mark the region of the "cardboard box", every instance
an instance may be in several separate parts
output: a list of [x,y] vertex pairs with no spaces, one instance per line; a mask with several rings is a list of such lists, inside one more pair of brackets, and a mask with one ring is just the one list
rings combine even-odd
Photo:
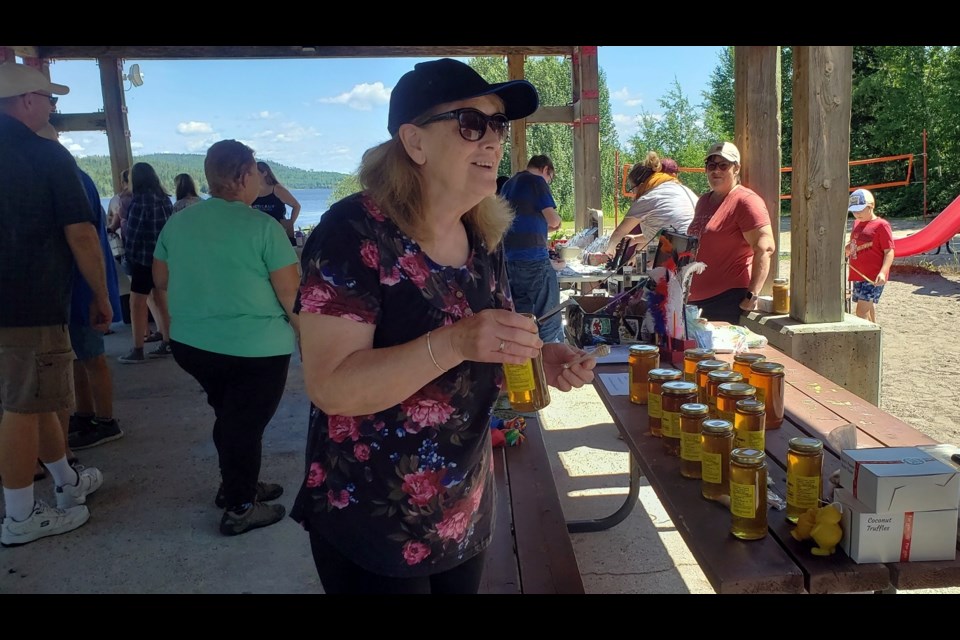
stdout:
[[631,315],[618,316],[596,312],[611,302],[611,297],[591,296],[571,296],[578,304],[566,308],[565,334],[568,341],[579,348],[602,344],[620,344],[653,343],[653,335],[645,335],[642,329],[643,317]]
[[843,530],[841,546],[853,561],[859,563],[954,560],[956,556],[958,512],[957,508],[931,511],[917,511],[876,513],[854,498],[848,490],[839,487],[835,492],[835,500],[841,503],[843,510],[841,525]]
[[877,513],[957,509],[960,502],[960,474],[953,468],[941,462],[928,453],[915,447],[891,447],[885,448],[844,449],[841,453],[840,486],[849,490],[853,497],[867,506],[868,510]]

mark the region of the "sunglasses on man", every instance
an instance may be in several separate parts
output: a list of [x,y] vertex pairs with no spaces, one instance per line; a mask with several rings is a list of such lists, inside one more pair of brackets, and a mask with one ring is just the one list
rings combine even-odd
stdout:
[[733,164],[729,162],[707,162],[705,165],[707,171],[713,171],[717,169],[724,172],[728,170]]
[[47,98],[51,106],[56,106],[59,97],[39,92],[30,92],[35,95],[39,95]]
[[477,141],[483,138],[488,127],[497,135],[501,143],[505,141],[509,130],[509,121],[503,113],[488,115],[476,109],[470,108],[462,108],[434,115],[419,123],[420,127],[439,121],[453,119],[457,120],[461,137],[468,141]]

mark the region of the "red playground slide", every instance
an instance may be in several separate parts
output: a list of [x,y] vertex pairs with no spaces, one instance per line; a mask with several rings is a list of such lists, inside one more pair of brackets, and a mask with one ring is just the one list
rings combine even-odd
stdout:
[[910,256],[927,252],[943,244],[960,232],[960,196],[958,196],[938,215],[928,224],[915,234],[894,240],[895,257]]

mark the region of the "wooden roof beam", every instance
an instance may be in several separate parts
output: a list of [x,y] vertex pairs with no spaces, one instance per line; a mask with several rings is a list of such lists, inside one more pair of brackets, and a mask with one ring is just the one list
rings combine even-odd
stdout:
[[18,47],[14,49],[35,49],[38,57],[50,59],[81,59],[107,57],[126,59],[171,59],[278,58],[435,57],[441,56],[458,57],[523,55],[544,56],[564,56],[572,54],[574,47],[570,46],[348,46],[166,46],[140,45],[107,46],[57,45],[59,46]]

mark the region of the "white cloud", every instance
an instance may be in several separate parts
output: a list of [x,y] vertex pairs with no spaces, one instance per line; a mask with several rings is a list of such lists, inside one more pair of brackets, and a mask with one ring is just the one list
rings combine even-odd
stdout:
[[252,115],[253,119],[264,120],[269,120],[277,118],[279,114],[267,110],[263,110],[259,112]]
[[190,121],[178,123],[176,129],[178,134],[186,135],[209,134],[213,132],[213,128],[209,123],[203,122]]
[[254,138],[264,143],[293,144],[319,137],[320,133],[312,126],[305,126],[295,122],[288,122],[277,128],[263,130],[253,134]]
[[220,139],[215,134],[201,138],[196,138],[187,141],[186,146],[189,153],[196,153],[205,154],[207,149],[214,143]]
[[131,149],[142,149],[144,145],[142,144],[144,143],[136,142],[131,142]]
[[632,95],[628,89],[625,87],[617,91],[611,93],[611,98],[622,102],[627,106],[635,107],[643,104],[643,99]]
[[326,104],[344,104],[353,109],[364,111],[369,111],[375,106],[389,103],[390,90],[386,89],[382,82],[356,84],[351,90],[334,97],[320,98],[318,102]]

